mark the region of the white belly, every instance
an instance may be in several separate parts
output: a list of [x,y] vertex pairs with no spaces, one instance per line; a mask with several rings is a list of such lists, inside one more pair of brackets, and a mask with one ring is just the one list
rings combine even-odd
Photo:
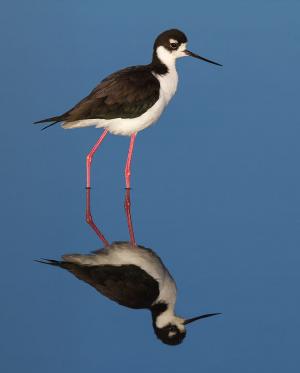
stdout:
[[77,128],[90,126],[94,126],[97,128],[106,128],[111,134],[129,136],[148,127],[157,121],[165,108],[175,93],[177,88],[178,78],[177,72],[174,65],[174,69],[170,69],[168,73],[162,76],[156,74],[155,77],[160,81],[160,92],[158,101],[146,112],[140,116],[135,118],[118,118],[106,120],[107,119],[89,119],[71,122],[66,122],[61,126],[66,129]]
[[161,115],[166,105],[165,99],[160,94],[158,101],[143,114],[141,116],[134,118],[119,118],[108,120],[101,120],[95,127],[104,127],[108,129],[110,133],[117,135],[131,135],[144,129],[148,127],[157,121]]

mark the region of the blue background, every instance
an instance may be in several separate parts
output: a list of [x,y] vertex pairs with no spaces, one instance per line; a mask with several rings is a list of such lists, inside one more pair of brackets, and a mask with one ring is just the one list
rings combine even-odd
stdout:
[[[2,372],[97,372],[101,371],[192,372],[295,372],[299,367],[299,280],[299,234],[300,222],[299,199],[299,168],[300,2],[291,0],[217,1],[104,2],[96,1],[38,1],[2,1],[0,20],[1,54],[1,127],[1,300],[0,367]],[[171,348],[160,343],[153,334],[149,314],[145,311],[133,311],[114,304],[66,272],[34,263],[33,259],[43,257],[58,258],[65,252],[87,252],[102,246],[84,220],[85,192],[85,156],[100,134],[96,129],[65,131],[58,127],[42,132],[32,121],[64,112],[89,92],[92,87],[109,73],[125,66],[150,62],[153,39],[162,31],[172,27],[181,28],[188,36],[190,50],[225,64],[222,69],[188,57],[177,62],[180,79],[179,90],[158,124],[138,134],[133,162],[132,214],[138,243],[153,249],[159,254],[175,278],[179,288],[177,310],[180,315],[188,317],[207,312],[223,312],[222,316],[190,325],[184,344]],[[109,136],[95,157],[92,178],[92,207],[95,221],[109,240],[127,240],[128,236],[123,208],[124,186],[123,171],[129,140],[125,137]]]

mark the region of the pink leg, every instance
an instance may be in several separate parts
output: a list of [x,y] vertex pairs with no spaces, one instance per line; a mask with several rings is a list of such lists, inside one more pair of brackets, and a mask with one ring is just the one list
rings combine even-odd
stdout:
[[89,188],[90,188],[90,172],[92,160],[95,153],[104,139],[107,134],[108,134],[108,130],[106,128],[96,143],[88,154],[86,158],[86,178],[87,176],[86,183],[86,187]]
[[95,224],[93,220],[93,218],[91,214],[90,201],[90,189],[89,187],[86,191],[86,221],[95,232],[100,239],[103,243],[105,247],[109,246],[109,242],[106,240],[104,236],[99,229]]
[[131,208],[130,193],[130,189],[126,189],[125,195],[125,199],[124,204],[126,215],[129,233],[130,237],[130,241],[133,246],[137,246],[136,245],[134,233],[131,216]]
[[129,148],[128,155],[125,168],[125,173],[126,189],[130,189],[130,184],[131,166],[132,155],[133,153],[134,144],[136,137],[136,133],[135,133],[131,135],[130,145]]

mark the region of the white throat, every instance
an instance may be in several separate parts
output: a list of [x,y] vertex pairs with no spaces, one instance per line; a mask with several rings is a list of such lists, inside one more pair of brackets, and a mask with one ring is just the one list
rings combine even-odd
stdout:
[[167,105],[172,97],[173,97],[177,89],[178,81],[178,76],[176,68],[176,57],[166,49],[162,45],[156,49],[157,56],[161,62],[168,68],[168,72],[164,75],[160,75],[155,73],[153,73],[155,77],[159,80],[160,84],[160,97],[164,102],[165,105]]
[[176,56],[172,54],[172,53],[162,46],[159,46],[156,50],[157,57],[158,57],[161,62],[162,63],[167,66],[169,70],[175,68],[176,70],[175,64],[176,60]]
[[155,323],[158,328],[162,328],[168,325],[169,324],[173,324],[177,326],[180,331],[184,331],[185,327],[184,326],[184,319],[175,315],[174,312],[174,308],[169,306],[167,310],[160,314],[157,318]]

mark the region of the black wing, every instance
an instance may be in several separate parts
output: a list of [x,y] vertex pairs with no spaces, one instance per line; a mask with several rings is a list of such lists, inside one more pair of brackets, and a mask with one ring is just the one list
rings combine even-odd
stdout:
[[143,270],[137,266],[133,265],[124,265],[120,266],[106,265],[94,266],[80,265],[63,261],[58,263],[61,267],[66,269],[75,275],[79,279],[88,283],[105,296],[114,301],[124,306],[137,309],[144,308],[150,308],[151,304],[155,301],[159,294],[159,283],[151,277]]
[[53,121],[59,121],[70,122],[87,119],[99,119],[130,118],[142,115],[158,100],[160,87],[159,82],[153,75],[149,66],[145,65],[143,66],[135,66],[124,69],[112,74],[102,81],[99,85],[94,88],[90,94],[71,109],[63,115],[49,118],[35,123],[41,123]]

